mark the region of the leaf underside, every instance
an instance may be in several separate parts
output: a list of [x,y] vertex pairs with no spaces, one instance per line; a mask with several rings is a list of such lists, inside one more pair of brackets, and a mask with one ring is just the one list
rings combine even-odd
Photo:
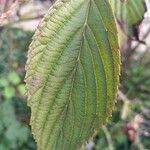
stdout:
[[31,108],[31,125],[34,137],[36,141],[39,150],[77,150],[106,122],[108,117],[111,115],[115,102],[119,75],[120,57],[118,48],[117,33],[115,23],[110,6],[107,0],[58,0],[50,9],[48,13],[41,22],[33,38],[33,40],[29,48],[28,59],[26,66],[26,84],[28,100],[28,104]]
[[145,0],[124,0],[124,2],[121,2],[121,0],[110,0],[110,3],[116,16],[119,21],[121,21],[127,25],[132,26],[130,25],[134,25],[140,22],[143,18],[145,11]]

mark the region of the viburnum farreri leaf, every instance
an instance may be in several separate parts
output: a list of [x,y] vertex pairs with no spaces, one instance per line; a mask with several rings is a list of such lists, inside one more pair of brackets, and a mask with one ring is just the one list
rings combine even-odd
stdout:
[[33,40],[29,48],[27,64],[26,65],[26,86],[27,90],[28,104],[31,108],[31,125],[33,134],[39,150],[79,150],[84,143],[103,125],[111,114],[115,103],[117,88],[119,80],[120,64],[120,58],[118,44],[116,27],[111,8],[108,0],[58,0],[50,9],[47,14],[41,22],[33,38]]

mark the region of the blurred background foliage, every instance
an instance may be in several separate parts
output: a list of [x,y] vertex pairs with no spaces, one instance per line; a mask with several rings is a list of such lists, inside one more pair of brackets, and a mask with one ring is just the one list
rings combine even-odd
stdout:
[[[117,3],[116,0],[110,0],[112,3],[113,10],[116,16],[118,27],[120,45],[120,49],[122,56],[122,64],[121,81],[118,94],[118,101],[112,116],[107,125],[102,127],[102,128],[94,139],[95,140],[89,142],[87,146],[87,150],[149,150],[150,148],[150,43],[150,16],[147,15],[148,11],[144,0],[129,0],[130,5],[122,2]],[[26,60],[27,51],[35,28],[39,21],[45,13],[48,8],[52,3],[52,1],[44,0],[38,1],[34,0],[28,1],[13,1],[0,0],[0,13],[2,13],[0,20],[0,99],[0,150],[35,150],[37,149],[31,133],[29,124],[30,116],[30,110],[27,106],[26,101],[24,80],[25,72],[24,68]],[[124,11],[124,13],[120,13],[120,11]],[[133,21],[130,17],[134,17]],[[13,4],[15,5],[13,10]],[[139,10],[141,10],[139,15]]]
[[30,111],[26,104],[25,95],[24,97],[25,90],[24,81],[23,83],[25,73],[24,68],[24,67],[26,60],[26,55],[28,46],[31,40],[32,35],[33,33],[25,31],[21,30],[23,29],[1,27],[0,30],[0,86],[0,150],[22,150],[35,149],[35,145],[31,135],[31,133],[30,129],[28,125],[29,121]]

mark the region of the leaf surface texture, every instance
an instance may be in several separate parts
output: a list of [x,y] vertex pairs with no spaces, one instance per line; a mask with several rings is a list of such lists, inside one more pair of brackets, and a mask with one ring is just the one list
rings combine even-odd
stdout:
[[33,40],[29,48],[28,59],[26,66],[26,84],[28,100],[28,104],[31,108],[31,125],[34,137],[36,141],[39,150],[78,150],[106,121],[111,114],[115,103],[119,74],[120,59],[117,36],[116,26],[108,0],[58,0],[50,9],[47,14],[41,22],[33,38]]

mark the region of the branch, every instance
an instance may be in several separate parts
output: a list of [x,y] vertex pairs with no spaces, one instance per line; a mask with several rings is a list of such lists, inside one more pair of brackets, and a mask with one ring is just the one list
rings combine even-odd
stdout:
[[110,150],[114,150],[112,139],[110,134],[106,126],[103,126],[102,128],[104,132],[108,143],[109,149]]

